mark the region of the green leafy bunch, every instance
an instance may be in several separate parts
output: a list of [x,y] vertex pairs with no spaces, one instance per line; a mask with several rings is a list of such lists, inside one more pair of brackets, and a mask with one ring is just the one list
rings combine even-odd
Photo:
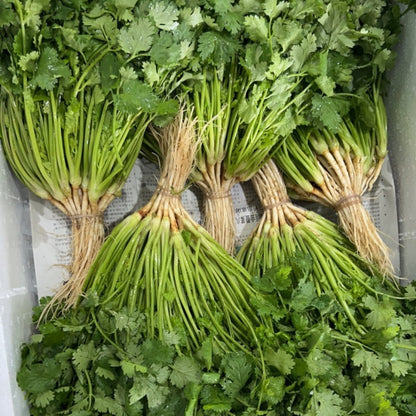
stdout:
[[69,307],[75,303],[82,287],[83,279],[104,237],[103,214],[114,197],[119,196],[140,152],[144,133],[150,123],[163,124],[170,122],[178,110],[178,102],[171,94],[192,55],[193,47],[192,27],[183,18],[177,4],[168,1],[104,0],[91,1],[49,1],[45,0],[1,1],[3,11],[0,29],[0,136],[5,154],[11,167],[21,181],[38,196],[49,201],[71,219],[73,248],[69,277],[71,283],[58,291],[54,301],[67,300]]
[[[340,100],[338,108],[327,107],[326,103],[315,109],[330,122],[330,126],[324,127],[318,123],[314,126],[305,127],[301,126],[289,136],[287,140],[283,142],[273,156],[279,166],[286,174],[289,187],[296,189],[296,193],[307,199],[314,199],[330,207],[337,200],[331,201],[331,197],[325,186],[325,172],[333,168],[332,179],[341,190],[347,186],[347,178],[352,181],[345,172],[345,168],[340,165],[338,171],[334,168],[337,162],[324,161],[326,155],[338,152],[342,153],[344,160],[348,158],[362,165],[359,170],[348,172],[352,179],[353,174],[363,175],[357,183],[359,195],[371,188],[378,176],[387,153],[387,116],[383,100],[378,87],[360,96],[351,97],[349,101],[352,107],[347,115],[343,112],[348,110]],[[341,113],[343,117],[339,118]]]
[[274,334],[264,333],[265,360],[269,370],[269,377],[284,378],[280,392],[278,415],[384,415],[412,415],[416,404],[413,392],[415,377],[416,353],[415,328],[415,294],[413,284],[402,290],[403,299],[397,300],[393,299],[394,293],[387,289],[386,295],[376,295],[364,294],[355,298],[355,316],[366,330],[366,334],[358,338],[354,328],[344,313],[333,294],[318,295],[315,287],[308,277],[312,269],[312,260],[303,254],[297,253],[285,264],[268,269],[261,277],[254,277],[254,283],[260,293],[267,294],[266,300],[251,299],[261,316],[271,316],[275,323]]
[[385,83],[383,83],[386,71],[392,67],[395,58],[394,47],[397,42],[399,33],[401,29],[400,18],[400,10],[396,1],[375,1],[333,2],[325,1],[321,2],[322,11],[312,29],[312,33],[316,40],[317,50],[314,56],[305,67],[307,73],[306,82],[311,85],[310,105],[307,120],[311,125],[328,128],[336,132],[343,118],[350,110],[354,111],[356,106],[362,106],[360,100],[351,100],[351,95],[362,96],[366,100],[368,95],[372,94],[373,88],[378,88],[380,95],[384,93]]
[[[130,415],[209,416],[226,414],[230,416],[348,415],[414,415],[416,403],[413,392],[416,366],[415,288],[412,284],[403,290],[403,299],[399,301],[387,296],[376,297],[368,294],[357,300],[357,310],[368,332],[358,341],[350,323],[341,312],[336,299],[329,295],[318,295],[313,284],[307,277],[311,269],[311,259],[297,253],[288,263],[268,270],[260,277],[253,277],[253,283],[260,294],[250,299],[260,317],[271,317],[275,327],[272,333],[268,327],[259,326],[258,333],[263,342],[266,373],[262,374],[250,355],[240,351],[225,353],[219,350],[212,337],[207,337],[198,350],[184,354],[180,352],[185,339],[182,325],[175,325],[158,339],[147,339],[146,334],[146,315],[133,310],[114,311],[110,304],[101,305],[96,293],[89,292],[80,306],[65,316],[40,325],[39,330],[22,349],[22,362],[18,377],[19,386],[26,392],[32,415],[108,415],[123,416]],[[48,302],[44,298],[34,312],[34,322]]]
[[[177,101],[166,99],[177,80],[177,69],[187,61],[192,50],[191,30],[180,18],[179,9],[171,2],[105,1],[82,2],[38,1],[1,1],[5,12],[0,30],[2,34],[0,81],[2,97],[2,124],[13,132],[3,131],[4,139],[12,142],[6,154],[17,174],[29,187],[42,197],[61,200],[70,193],[69,185],[89,187],[95,201],[110,188],[113,193],[118,193],[131,168],[138,151],[144,128],[152,119],[162,123],[177,112]],[[33,159],[25,157],[25,153],[34,154]]]
[[[98,298],[94,292],[90,292],[79,307],[65,316],[41,325],[38,331],[22,349],[22,363],[17,379],[21,388],[26,392],[32,415],[113,415],[117,416],[164,415],[169,416],[192,415],[240,414],[247,407],[253,411],[259,399],[257,387],[260,378],[251,357],[243,352],[221,353],[212,338],[207,338],[199,350],[192,355],[180,353],[180,347],[184,345],[183,328],[179,325],[163,335],[160,339],[149,339],[145,337],[146,318],[144,314],[126,310],[115,312],[108,306],[98,308]],[[34,312],[34,320],[37,320],[48,300],[44,298]]]
[[[362,204],[360,197],[373,186],[378,177],[387,152],[387,118],[383,100],[385,89],[385,74],[394,62],[394,49],[400,29],[400,12],[397,2],[376,1],[322,2],[322,12],[311,32],[316,39],[317,49],[313,57],[303,67],[307,74],[303,80],[310,87],[303,124],[280,144],[275,153],[275,160],[287,177],[287,181],[295,196],[325,204],[335,209],[344,232],[354,244],[361,256],[378,267],[383,274],[393,276],[393,271],[388,248],[380,236],[371,217]],[[343,204],[352,195],[356,195],[355,203]]]
[[[202,77],[191,80],[190,86],[193,90],[186,90],[191,96],[191,101],[196,102],[196,114],[203,124],[200,130],[202,135],[201,160],[204,156],[212,164],[216,157],[216,162],[223,162],[224,175],[226,179],[235,178],[236,181],[246,181],[255,173],[279,137],[284,137],[296,127],[302,112],[303,89],[299,87],[299,81],[303,74],[303,66],[316,48],[314,40],[307,36],[309,29],[307,21],[315,19],[315,15],[308,12],[301,25],[296,15],[297,6],[284,2],[237,2],[206,2],[201,7],[204,24],[197,33],[198,55],[203,66]],[[295,25],[298,29],[295,36],[289,38],[285,33],[291,33]],[[224,27],[224,20],[230,23]]]
[[[205,227],[228,252],[234,252],[234,216],[230,192],[234,183],[248,181],[269,157],[278,140],[287,137],[302,119],[306,89],[300,82],[304,75],[302,67],[312,54],[316,46],[313,40],[307,36],[309,28],[300,24],[301,19],[296,16],[296,2],[219,1],[199,2],[198,9],[201,23],[196,31],[196,48],[195,61],[191,61],[189,78],[182,86],[184,96],[194,108],[201,145],[197,154],[193,179],[204,192]],[[297,18],[297,37],[289,39],[282,31],[289,33],[291,25]],[[308,14],[304,21],[313,21],[316,15]],[[309,43],[301,46],[302,38],[307,38]],[[221,219],[221,223],[213,217]]]

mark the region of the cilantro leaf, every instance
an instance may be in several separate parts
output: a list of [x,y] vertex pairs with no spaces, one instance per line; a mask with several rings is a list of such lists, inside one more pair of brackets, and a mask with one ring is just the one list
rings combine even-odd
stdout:
[[90,33],[97,39],[104,41],[108,39],[114,40],[117,39],[117,35],[118,31],[117,26],[117,21],[113,17],[106,13],[103,14],[101,7],[97,5],[97,6],[93,8],[89,14],[84,14],[82,18],[84,24]]
[[328,389],[318,390],[314,395],[314,399],[317,404],[315,411],[316,416],[321,416],[346,415],[346,412],[343,411],[341,406],[342,404],[342,400],[337,394],[332,391]]
[[348,111],[349,105],[345,100],[339,99],[334,96],[330,97],[326,96],[322,96],[318,94],[314,94],[311,101],[312,106],[311,111],[311,115],[323,126],[328,128],[332,131],[336,132],[340,125],[342,120],[342,116]]
[[75,366],[81,371],[84,371],[88,369],[90,364],[95,358],[96,349],[93,342],[89,342],[88,344],[81,344],[73,354],[72,358]]
[[280,110],[280,109],[284,108],[287,103],[292,95],[293,85],[293,81],[287,76],[279,76],[273,83],[270,88],[270,93],[268,97],[267,108]]
[[275,79],[285,72],[286,70],[290,68],[293,63],[291,60],[287,59],[283,59],[280,54],[276,53],[272,55],[271,62],[271,63],[268,68],[268,70],[266,74],[266,77],[271,80]]
[[221,390],[216,387],[210,385],[206,385],[202,388],[200,396],[204,411],[212,411],[217,413],[230,411],[232,408],[232,399],[226,396]]
[[100,71],[100,77],[103,90],[105,94],[109,91],[119,85],[119,80],[121,64],[117,58],[116,54],[106,54],[100,63],[99,67]]
[[180,345],[184,342],[183,335],[178,331],[173,330],[171,331],[164,331],[163,336],[163,341],[165,344],[173,346],[174,345]]
[[243,17],[241,14],[237,13],[229,12],[230,13],[223,14],[218,17],[217,21],[222,30],[226,30],[232,34],[233,35],[237,35],[240,31],[243,24]]
[[201,346],[198,352],[197,353],[197,357],[204,362],[205,366],[209,371],[211,367],[213,360],[213,342],[212,337],[208,337],[203,341]]
[[171,369],[170,368],[166,366],[164,367],[160,364],[153,364],[149,370],[150,373],[153,374],[158,384],[165,384],[168,380],[171,373]]
[[346,9],[346,5],[342,3],[332,4],[334,3],[329,3],[326,11],[318,20],[326,33],[326,38],[324,42],[327,44],[329,49],[333,49],[343,54],[348,54],[355,45],[356,36],[353,30],[349,28],[348,13]]
[[49,4],[49,0],[29,0],[24,3],[24,12],[23,23],[28,26],[36,30],[37,30],[40,24],[41,24],[41,20],[40,15],[42,11],[47,10]]
[[173,385],[179,388],[183,388],[187,384],[193,382],[198,383],[201,379],[201,372],[198,364],[192,357],[178,357],[175,361],[172,366],[172,372],[170,376],[170,380]]
[[326,75],[321,75],[315,79],[316,84],[317,84],[320,89],[325,95],[329,96],[333,95],[336,85],[335,81],[328,76]]
[[390,362],[392,373],[397,377],[405,376],[412,368],[412,364],[407,362],[395,360],[393,360]]
[[119,45],[123,51],[132,55],[136,55],[140,52],[148,51],[151,47],[153,42],[153,38],[155,33],[155,28],[148,18],[140,18],[130,23],[130,25],[121,29],[118,37]]
[[198,51],[203,61],[211,60],[215,64],[228,63],[237,52],[239,48],[238,40],[225,34],[211,31],[206,31],[199,37],[198,46]]
[[294,61],[293,67],[295,71],[300,71],[302,67],[312,53],[316,51],[317,47],[316,41],[316,37],[314,34],[308,33],[306,37],[302,39],[301,43],[292,47],[291,51],[291,55]]
[[11,7],[11,4],[7,2],[1,2],[0,5],[0,28],[8,25],[15,22],[15,16],[14,12]]
[[290,7],[288,1],[281,1],[277,2],[274,0],[265,0],[263,7],[265,13],[270,19],[274,19]]
[[360,367],[360,374],[365,377],[369,377],[373,379],[376,379],[380,373],[382,369],[383,365],[379,357],[374,353],[370,351],[362,350],[356,350],[353,354],[351,358],[352,361],[355,366]]
[[284,377],[270,377],[267,381],[266,386],[264,390],[264,399],[273,405],[280,403],[284,397],[285,393],[285,381]]
[[268,30],[267,23],[264,17],[256,15],[250,15],[245,17],[244,24],[248,35],[251,40],[255,42],[266,42],[268,38]]
[[98,366],[96,369],[96,372],[97,376],[101,377],[108,380],[112,380],[112,381],[116,380],[116,376],[114,372],[112,370],[102,367]]
[[203,21],[203,18],[201,12],[201,7],[197,7],[193,9],[189,8],[185,8],[181,10],[181,17],[184,22],[190,26],[193,27],[200,25]]
[[311,353],[308,356],[306,360],[307,365],[310,372],[313,376],[322,376],[325,378],[329,379],[333,377],[338,374],[339,368],[335,364],[332,358],[322,351],[318,349],[313,349]]
[[144,366],[139,362],[135,362],[124,360],[120,360],[120,365],[124,374],[128,377],[132,377],[138,372],[142,373],[146,373],[147,370],[148,369]]
[[54,388],[56,382],[60,375],[60,371],[59,364],[52,358],[47,358],[41,363],[32,364],[30,367],[25,367],[21,368],[18,374],[17,379],[20,387],[23,390],[30,393],[44,393]]
[[147,397],[149,408],[155,408],[161,405],[166,399],[169,393],[169,388],[166,386],[162,386],[157,384],[155,379],[151,377],[139,376],[135,377],[133,385],[129,391],[129,395],[130,405],[134,404],[143,398]]
[[280,348],[276,351],[269,348],[265,352],[264,357],[265,361],[270,365],[276,368],[284,375],[290,374],[295,365],[295,361],[293,359],[291,354]]
[[55,395],[56,394],[52,391],[47,391],[36,395],[35,400],[35,405],[41,408],[43,408],[47,407],[50,402],[54,399]]
[[395,317],[396,316],[396,312],[393,306],[387,298],[383,298],[380,302],[372,296],[368,295],[363,300],[364,305],[372,312],[367,313],[366,321],[369,326],[374,329],[382,329],[390,325]]
[[298,250],[293,255],[290,259],[290,265],[295,275],[299,279],[307,278],[310,274],[312,270],[313,266],[313,260],[310,254],[302,252]]
[[[250,302],[253,306],[257,312],[259,316],[270,316],[277,322],[282,319],[285,315],[285,311],[281,308],[276,305],[275,297],[267,299],[264,297],[254,297],[254,296],[250,298]],[[255,284],[255,280],[253,283]]]
[[160,79],[160,74],[159,76],[158,70],[155,63],[153,62],[145,62],[143,65],[143,74],[144,72],[146,82],[151,86],[158,83]]
[[304,32],[300,22],[293,20],[287,20],[282,18],[278,18],[273,26],[273,36],[281,47],[284,52],[293,46],[298,44],[302,40]]
[[94,396],[94,409],[100,412],[105,414],[108,413],[115,416],[121,416],[124,414],[123,409],[121,405],[118,401],[111,397],[106,396],[102,396],[97,394],[95,395]]
[[227,13],[231,11],[232,5],[231,0],[214,0],[214,8],[217,14],[222,15]]
[[416,286],[412,284],[408,284],[405,289],[405,297],[408,299],[412,299],[412,300],[416,299]]
[[143,361],[146,366],[150,366],[152,364],[159,364],[166,365],[171,363],[173,359],[174,355],[174,348],[164,344],[158,340],[151,340],[149,339],[144,342],[141,347],[141,352],[143,357]]
[[58,52],[54,49],[50,47],[46,47],[41,53],[39,60],[37,69],[31,83],[33,86],[37,86],[45,90],[51,90],[55,87],[57,83],[59,78],[67,78],[71,76],[71,72],[68,66],[61,61],[58,57]]
[[59,27],[62,34],[65,46],[68,46],[76,51],[83,53],[89,45],[89,41],[90,39],[88,35],[81,34],[76,30],[72,28],[66,27]]
[[182,49],[181,42],[176,39],[171,33],[167,32],[161,32],[154,41],[151,51],[150,50],[151,59],[154,60],[157,65],[166,65],[166,66],[175,64],[179,61],[181,57]]
[[253,373],[253,364],[243,352],[228,353],[223,359],[221,363],[221,366],[225,374],[226,379],[222,384],[225,394],[231,397],[235,397],[245,385]]
[[135,114],[141,110],[148,112],[154,112],[158,103],[158,99],[151,87],[137,80],[127,80],[123,85],[121,92],[115,96],[115,102],[121,111],[132,114]]
[[129,21],[133,20],[133,14],[131,10],[136,5],[137,1],[138,0],[114,0],[114,4],[116,7],[118,16],[120,20]]
[[363,413],[368,412],[369,403],[368,398],[363,387],[361,386],[357,386],[354,390],[354,402],[353,409],[359,413]]
[[268,68],[267,62],[263,61],[262,58],[263,51],[261,47],[252,44],[247,46],[244,61],[243,63],[247,70],[250,75],[250,79],[253,81],[263,81],[266,76]]
[[155,1],[151,3],[149,10],[149,14],[153,19],[157,27],[164,30],[171,31],[175,29],[178,25],[178,21],[179,11],[176,6],[172,3],[167,1]]
[[297,288],[293,291],[292,298],[290,304],[293,310],[299,312],[309,307],[317,296],[314,284],[310,280],[303,279],[299,281]]
[[37,63],[40,55],[38,51],[31,51],[31,52],[27,54],[20,57],[19,61],[19,65],[23,71],[31,72],[35,72]]

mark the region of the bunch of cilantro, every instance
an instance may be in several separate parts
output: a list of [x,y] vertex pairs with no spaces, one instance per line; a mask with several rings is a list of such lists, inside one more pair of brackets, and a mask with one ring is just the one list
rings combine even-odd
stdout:
[[180,77],[190,58],[192,47],[192,28],[173,3],[167,2],[127,0],[68,1],[40,0],[15,1],[1,0],[0,6],[0,137],[5,155],[16,176],[35,194],[51,203],[65,215],[72,227],[72,256],[67,284],[60,288],[53,300],[53,310],[73,306],[81,292],[84,278],[104,238],[103,213],[114,198],[119,196],[139,154],[145,130],[150,123],[163,124],[171,120],[178,110],[178,102],[169,94],[180,82]]
[[313,271],[313,259],[297,251],[287,264],[267,269],[261,278],[254,277],[253,282],[260,293],[267,294],[267,300],[258,302],[258,313],[263,316],[271,316],[275,323],[274,335],[265,334],[265,360],[269,370],[269,376],[285,377],[284,394],[279,403],[280,408],[275,415],[396,415],[413,415],[416,409],[414,389],[416,363],[415,314],[415,284],[410,285],[401,290],[401,297],[381,283],[375,288],[380,294],[357,293],[351,300],[350,306],[353,314],[365,333],[360,335],[348,319],[334,294],[318,294],[310,276]]
[[[303,12],[296,2],[256,1],[200,1],[199,6],[199,15],[201,22],[196,31],[196,52],[190,68],[188,80],[182,85],[187,101],[194,105],[201,145],[196,158],[193,180],[202,189],[204,198],[204,226],[229,253],[235,253],[235,222],[231,190],[236,183],[248,181],[260,168],[270,156],[279,139],[284,139],[299,123],[304,106],[308,87],[300,82],[305,76],[304,65],[315,49],[305,42],[315,43],[308,35],[311,23],[321,10],[320,1],[310,5]],[[294,36],[288,36],[293,28]]]
[[287,140],[283,141],[275,156],[278,165],[286,175],[288,184],[298,198],[315,201],[333,208],[336,212],[344,232],[353,243],[362,257],[377,266],[383,274],[393,277],[394,273],[387,246],[379,234],[370,215],[362,203],[361,196],[370,189],[378,178],[387,153],[387,118],[383,100],[386,89],[386,73],[394,63],[394,48],[401,30],[400,21],[401,11],[397,2],[391,1],[372,0],[367,2],[322,2],[323,10],[311,28],[311,35],[315,40],[316,50],[304,69],[307,73],[305,79],[310,87],[309,103],[302,128],[298,128]]
[[[146,315],[135,311],[113,311],[110,304],[100,306],[98,314],[99,298],[91,291],[78,307],[64,317],[39,325],[39,331],[22,350],[22,365],[18,375],[18,383],[26,393],[33,415],[70,415],[75,416],[100,415],[131,416],[150,415],[168,416],[225,415],[233,416],[278,415],[328,416],[343,415],[413,415],[416,410],[414,387],[416,380],[416,345],[415,286],[409,285],[403,292],[403,300],[396,300],[388,296],[365,295],[356,301],[355,310],[367,332],[360,340],[335,298],[328,295],[319,296],[308,276],[311,270],[311,258],[297,253],[288,263],[269,270],[260,278],[254,278],[253,282],[259,294],[250,300],[261,317],[271,317],[276,328],[272,333],[268,327],[258,327],[258,333],[263,342],[266,376],[262,375],[253,357],[242,352],[220,353],[209,336],[195,353],[181,353],[186,337],[181,325],[164,334],[163,341],[146,338]],[[34,311],[34,322],[38,318],[46,300]]]

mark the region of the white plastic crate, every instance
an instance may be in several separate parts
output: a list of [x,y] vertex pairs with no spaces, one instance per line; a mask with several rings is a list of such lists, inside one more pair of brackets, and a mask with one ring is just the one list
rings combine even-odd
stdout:
[[400,245],[400,273],[405,278],[415,280],[416,276],[416,170],[416,16],[413,12],[403,18],[404,28],[400,41],[397,48],[397,57],[395,66],[389,75],[390,83],[388,96],[386,101],[389,125],[389,154],[395,179]]
[[27,340],[31,331],[31,310],[36,300],[36,291],[32,252],[27,191],[11,173],[2,154],[0,160],[0,407],[0,414],[10,416],[27,416],[29,412],[23,395],[16,382],[16,372],[20,364],[20,346],[22,342]]

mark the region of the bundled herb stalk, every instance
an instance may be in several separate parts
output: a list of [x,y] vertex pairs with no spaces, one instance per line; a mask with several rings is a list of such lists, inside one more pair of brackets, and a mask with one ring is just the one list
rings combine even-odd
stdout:
[[227,146],[227,133],[229,128],[231,107],[234,96],[233,92],[234,86],[234,74],[227,74],[227,69],[223,74],[210,73],[205,69],[203,79],[192,93],[192,100],[197,117],[197,128],[198,134],[201,139],[201,144],[196,155],[195,167],[193,175],[196,184],[203,191],[204,211],[204,227],[225,250],[231,254],[234,253],[236,228],[231,190],[236,182],[236,178],[226,178],[224,163]]
[[[8,3],[2,29],[0,84],[0,134],[5,154],[16,176],[34,193],[41,198],[49,201],[70,219],[72,227],[72,259],[69,268],[69,281],[58,290],[51,305],[70,307],[77,301],[87,272],[104,238],[103,213],[115,196],[119,195],[140,151],[144,132],[150,121],[175,114],[178,103],[157,96],[169,88],[174,79],[168,78],[180,64],[185,55],[176,59],[176,66],[153,57],[158,50],[157,37],[165,32],[158,20],[151,17],[154,12],[151,8],[145,13],[135,8],[135,2],[122,7],[116,3],[97,0],[88,4],[64,4],[60,2],[25,2],[15,1]],[[151,88],[146,82],[145,67],[165,73]],[[148,35],[137,38],[137,34],[145,30]]]
[[[310,109],[306,118],[306,127],[300,129],[283,143],[276,157],[279,166],[288,178],[289,185],[302,198],[313,199],[332,207],[337,211],[342,227],[362,257],[378,266],[382,273],[392,276],[394,272],[389,256],[389,251],[379,234],[370,216],[362,204],[361,197],[376,181],[387,152],[387,121],[383,101],[385,71],[392,65],[394,56],[393,49],[400,29],[398,5],[394,2],[375,1],[364,5],[360,2],[328,3],[313,32],[319,37],[320,48],[315,59],[315,72],[322,74],[316,78],[311,90]],[[309,73],[314,71],[311,66]]]
[[[202,76],[192,78],[186,85],[185,92],[189,101],[194,105],[198,124],[198,134],[203,140],[196,158],[196,168],[192,179],[204,190],[205,204],[205,227],[231,254],[235,250],[235,218],[231,196],[231,189],[235,183],[248,181],[260,168],[271,152],[277,141],[282,140],[295,128],[301,118],[304,101],[308,88],[300,82],[304,78],[303,67],[316,48],[315,39],[306,35],[313,18],[312,14],[305,17],[304,27],[299,26],[297,13],[291,10],[289,4],[276,5],[254,2],[249,6],[242,3],[229,4],[225,10],[213,9],[208,5],[202,10],[205,20],[214,20],[222,31],[215,30],[214,26],[202,27],[198,40],[198,50],[203,69]],[[288,30],[294,24],[298,29],[297,36],[289,39],[280,34]],[[225,25],[230,20],[233,24]]]
[[87,276],[84,292],[95,292],[103,304],[110,304],[114,311],[137,309],[147,315],[147,337],[163,339],[165,332],[179,328],[186,333],[186,347],[190,350],[196,350],[211,333],[216,341],[217,347],[225,351],[245,349],[256,341],[255,327],[259,322],[247,299],[255,292],[249,284],[250,277],[244,269],[221,248],[204,229],[193,221],[180,202],[180,194],[191,171],[197,146],[194,131],[194,123],[180,114],[174,123],[155,133],[163,160],[160,177],[156,191],[148,204],[122,221],[112,232],[103,245]]
[[287,264],[298,252],[311,257],[312,261],[310,278],[314,284],[318,295],[329,294],[335,297],[359,334],[362,330],[350,308],[354,303],[354,298],[363,296],[368,290],[370,294],[379,283],[372,283],[373,268],[361,259],[356,253],[356,249],[339,230],[336,225],[317,214],[294,205],[289,200],[284,182],[274,162],[270,160],[252,179],[253,184],[260,198],[264,211],[262,218],[251,236],[238,253],[237,258],[253,276],[261,276],[269,270],[283,264]]
[[282,144],[275,156],[276,161],[288,178],[288,184],[298,197],[315,201],[335,209],[344,232],[357,248],[359,254],[368,261],[377,265],[382,273],[391,276],[394,272],[389,256],[389,249],[379,234],[371,217],[362,202],[362,195],[372,187],[379,175],[387,150],[387,136],[386,115],[382,98],[375,89],[371,102],[369,96],[358,109],[373,113],[374,129],[359,121],[358,113],[354,118],[345,117],[335,133],[329,129],[301,128]]

